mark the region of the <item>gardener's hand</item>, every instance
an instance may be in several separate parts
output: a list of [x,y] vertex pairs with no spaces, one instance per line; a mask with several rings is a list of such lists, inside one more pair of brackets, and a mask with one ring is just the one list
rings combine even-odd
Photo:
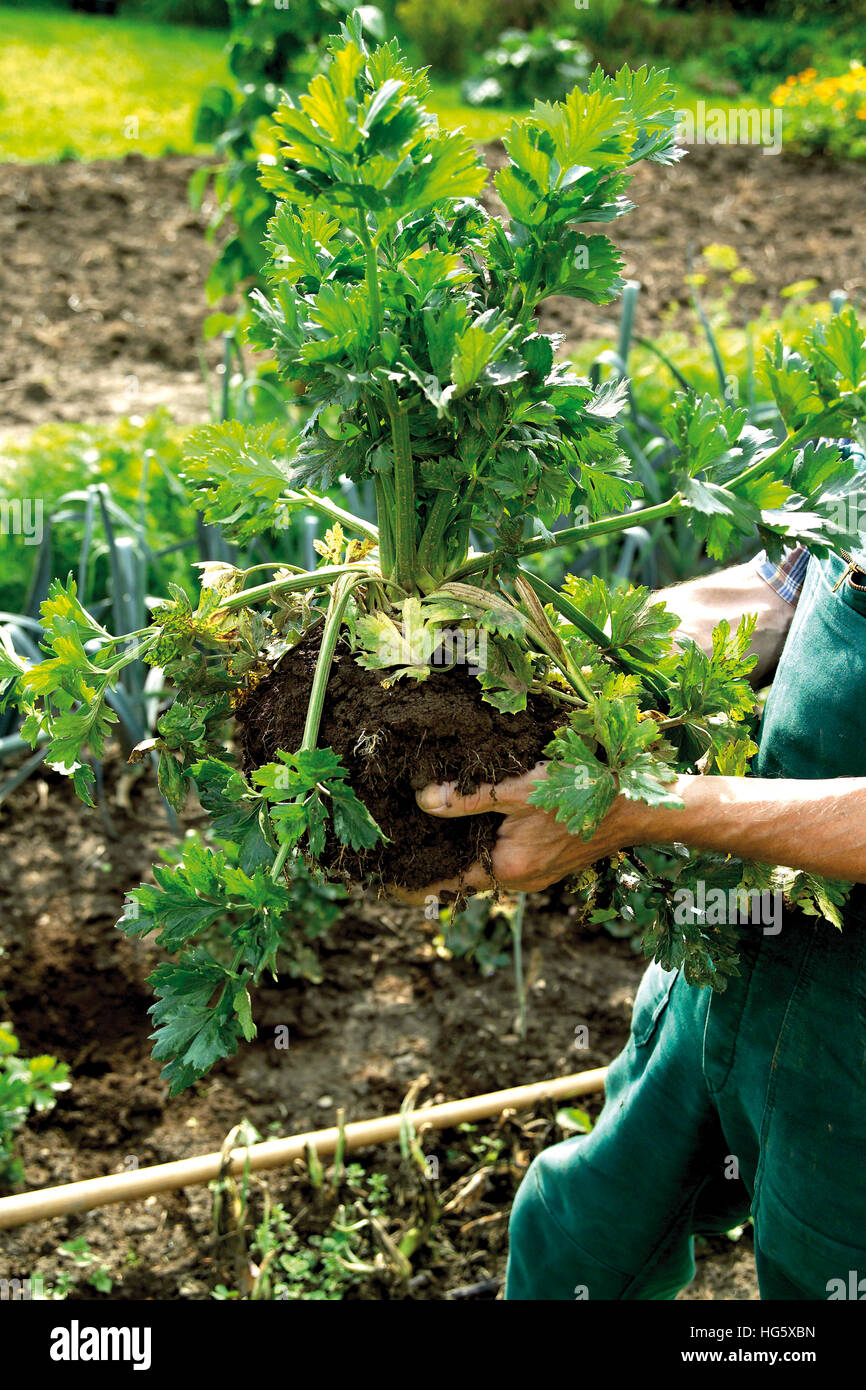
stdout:
[[[538,891],[606,856],[635,844],[677,844],[771,864],[782,864],[827,878],[866,883],[866,777],[845,777],[823,780],[690,775],[679,775],[672,787],[682,799],[682,807],[651,807],[619,797],[592,841],[586,843],[555,821],[553,815],[526,804],[533,785],[546,771],[541,763],[532,772],[494,787],[483,786],[467,797],[457,796],[453,786],[429,786],[417,795],[419,806],[434,815],[457,816],[493,811],[504,815],[492,856],[492,873],[503,887],[519,891]],[[493,886],[490,875],[479,865],[474,865],[463,879],[430,885],[427,895]]]
[[490,873],[482,864],[474,864],[462,878],[434,883],[421,893],[411,895],[411,903],[423,903],[426,897],[493,886],[494,879],[501,887],[514,891],[538,891],[640,840],[634,805],[619,797],[592,840],[588,842],[573,834],[550,813],[527,803],[534,785],[546,776],[546,763],[539,763],[532,771],[494,786],[486,783],[468,795],[457,795],[455,784],[429,785],[415,796],[420,808],[430,814],[447,818],[494,812],[503,816],[493,851]]

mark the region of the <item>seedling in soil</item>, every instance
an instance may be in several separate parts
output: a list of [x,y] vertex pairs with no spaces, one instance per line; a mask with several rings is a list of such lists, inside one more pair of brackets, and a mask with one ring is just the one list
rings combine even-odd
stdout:
[[513,940],[511,925],[507,911],[511,900],[500,896],[497,901],[490,892],[473,896],[462,909],[456,912],[450,907],[442,907],[437,914],[441,929],[434,938],[434,945],[438,954],[446,959],[464,959],[472,962],[483,977],[490,978],[499,969],[510,963]]
[[98,1256],[92,1252],[88,1243],[83,1237],[60,1244],[59,1251],[73,1260],[75,1265],[85,1276],[86,1282],[98,1292],[107,1294],[111,1292],[114,1282],[108,1270],[101,1263]]
[[19,1042],[9,1023],[0,1021],[0,1192],[18,1182],[24,1174],[21,1162],[15,1155],[13,1136],[27,1121],[31,1113],[45,1113],[54,1108],[58,1096],[70,1088],[69,1067],[50,1056],[24,1058],[19,1055]]
[[[643,588],[611,589],[598,578],[569,578],[559,592],[524,567],[532,555],[685,515],[715,562],[752,539],[774,556],[799,541],[818,555],[857,543],[840,502],[857,484],[856,465],[830,441],[851,435],[866,399],[866,343],[854,310],[844,309],[792,354],[778,341],[763,364],[785,427],[784,439],[748,425],[744,410],[685,391],[673,399],[668,429],[680,453],[671,497],[640,508],[638,481],[615,439],[624,383],[591,384],[554,359],[558,339],[538,332],[535,312],[551,294],[607,304],[620,289],[620,256],[606,236],[576,229],[624,216],[633,166],[677,160],[673,95],[662,72],[621,69],[512,124],[496,186],[509,220],[490,215],[477,200],[486,179],[482,159],[463,134],[441,132],[424,106],[429,84],[392,42],[369,50],[356,16],[332,43],[330,63],[298,101],[287,99],[276,113],[279,154],[263,166],[262,181],[278,200],[269,228],[269,295],[258,295],[252,345],[273,351],[282,375],[301,384],[310,413],[293,456],[280,452],[274,431],[231,424],[201,430],[188,465],[207,517],[241,540],[278,525],[295,509],[314,510],[331,522],[315,570],[211,568],[196,606],[177,588],[146,630],[114,638],[80,608],[73,583],[54,585],[42,613],[49,660],[32,668],[0,652],[0,670],[27,711],[25,730],[88,796],[87,746],[98,755],[116,720],[105,696],[130,660],[161,664],[178,695],[157,742],[163,791],[179,808],[192,785],[240,852],[237,867],[216,853],[197,853],[120,925],[130,934],[150,932],[181,960],[157,972],[157,1050],[176,1092],[254,1033],[247,986],[276,957],[292,868],[300,857],[329,877],[415,890],[489,860],[498,817],[436,822],[416,808],[415,789],[428,781],[487,782],[549,762],[530,800],[589,841],[617,797],[678,806],[672,786],[678,772],[745,774],[754,749],[749,620],[717,628],[711,656],[674,635],[679,620]],[[726,876],[761,889],[773,882],[771,868],[672,852],[662,873],[638,853],[596,867],[581,883],[589,911],[602,912],[647,885],[656,895],[643,947],[666,967],[682,965],[690,982],[721,988],[737,967],[735,931],[674,921],[670,889]],[[248,926],[231,963],[215,962],[187,943],[228,901],[247,912]],[[378,524],[358,518],[324,496],[339,477],[374,488]],[[228,716],[238,718],[240,757],[228,751]]]
[[566,1134],[571,1135],[579,1133],[589,1133],[592,1128],[592,1121],[587,1112],[575,1107],[568,1107],[557,1110],[556,1123]]

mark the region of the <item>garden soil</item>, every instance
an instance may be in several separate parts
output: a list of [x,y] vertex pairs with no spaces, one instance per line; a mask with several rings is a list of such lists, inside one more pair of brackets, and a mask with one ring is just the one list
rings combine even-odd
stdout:
[[[644,962],[628,942],[577,925],[568,897],[557,892],[531,897],[524,926],[529,1008],[526,1038],[516,1030],[513,982],[507,966],[484,979],[470,962],[446,959],[423,912],[355,895],[321,948],[324,984],[279,981],[256,994],[259,1039],[173,1102],[151,1058],[148,976],[161,956],[150,941],[130,941],[114,929],[124,892],[146,875],[158,847],[176,841],[149,780],[113,770],[104,814],[81,807],[53,774],[32,778],[0,807],[0,1016],[13,1020],[25,1056],[47,1050],[71,1064],[74,1083],[52,1114],[33,1121],[18,1145],[32,1188],[213,1151],[243,1117],[265,1137],[331,1125],[339,1105],[350,1120],[395,1111],[417,1078],[426,1077],[419,1104],[459,1097],[605,1064],[621,1049]],[[19,437],[46,420],[104,420],[166,406],[180,423],[209,418],[203,359],[214,387],[220,345],[201,346],[205,280],[213,253],[202,233],[210,210],[191,211],[186,188],[197,161],[175,157],[152,161],[131,157],[122,161],[0,166],[0,437]],[[733,245],[754,281],[736,286],[728,308],[734,323],[783,308],[786,286],[814,278],[816,299],[837,288],[862,297],[866,179],[862,169],[742,147],[703,147],[672,168],[639,168],[631,192],[638,209],[610,231],[626,256],[625,274],[642,282],[634,331],[643,336],[693,324],[685,275],[692,257],[711,241]],[[207,1189],[194,1189],[0,1233],[0,1262],[11,1277],[41,1275],[50,1289],[61,1272],[73,1273],[76,1297],[206,1299],[227,1275]],[[511,1124],[498,1162],[446,1222],[435,1250],[418,1252],[411,1284],[382,1291],[382,1297],[440,1299],[467,1285],[494,1298],[505,1270],[507,1209],[530,1155],[560,1134],[550,1107]],[[687,1298],[756,1298],[749,1229],[737,1242],[721,1237],[699,1247],[698,1275]],[[616,335],[617,309],[556,300],[544,308],[542,329],[564,333],[565,346]],[[446,1186],[477,1164],[481,1131],[433,1140]],[[110,1295],[99,1295],[58,1246],[81,1238],[115,1282]],[[397,1151],[394,1145],[360,1155],[364,1164],[399,1182]],[[299,1174],[270,1174],[269,1191],[295,1211]],[[289,1050],[274,1046],[280,1024],[289,1029]],[[574,1049],[577,1026],[588,1028],[588,1048]],[[491,168],[503,162],[501,145],[487,148]]]
[[[422,683],[407,678],[384,688],[382,671],[368,671],[358,665],[347,648],[337,650],[328,682],[319,737],[320,746],[334,749],[348,770],[350,783],[386,837],[384,844],[354,853],[331,836],[321,863],[355,882],[377,882],[415,891],[442,880],[458,879],[476,862],[488,863],[501,819],[493,813],[455,820],[433,818],[418,808],[414,793],[431,783],[455,782],[460,792],[472,791],[482,783],[496,784],[534,768],[565,716],[547,697],[529,696],[525,712],[503,716],[483,701],[481,687],[465,665],[434,672]],[[292,750],[301,747],[319,643],[308,643],[287,653],[268,676],[258,682],[237,711],[246,772],[276,759],[278,749]]]
[[[181,423],[208,419],[208,394],[202,374],[201,327],[208,310],[202,289],[214,251],[202,235],[210,210],[192,211],[186,189],[198,161],[183,156],[151,160],[130,156],[117,162],[0,165],[0,437],[22,437],[27,427],[49,420],[100,421],[166,406]],[[782,291],[797,281],[816,280],[815,298],[824,298],[836,288],[861,297],[866,283],[861,232],[866,220],[866,176],[862,167],[785,154],[769,156],[752,146],[696,146],[678,166],[639,166],[630,191],[637,210],[606,230],[625,254],[625,275],[642,283],[635,324],[636,334],[653,338],[663,327],[694,327],[686,272],[707,243],[733,245],[754,282],[736,285],[729,307],[733,322],[744,324],[764,310],[777,314],[786,302]],[[616,339],[617,305],[599,307],[559,298],[544,307],[542,329],[565,334],[565,346],[599,338]],[[220,350],[215,340],[203,352],[213,388]],[[503,146],[494,143],[486,149],[492,169],[504,162]]]
[[[161,956],[150,941],[128,940],[114,926],[125,891],[136,885],[159,848],[176,842],[148,776],[132,781],[108,769],[105,814],[82,807],[57,776],[34,777],[11,795],[0,812],[0,1017],[12,1018],[25,1056],[48,1051],[72,1065],[72,1084],[52,1113],[30,1122],[17,1143],[30,1189],[218,1150],[230,1128],[246,1117],[265,1138],[333,1125],[338,1105],[353,1120],[396,1111],[415,1080],[428,1077],[417,1103],[442,1101],[607,1064],[626,1041],[632,1001],[645,965],[628,942],[577,927],[566,896],[531,897],[524,926],[529,1022],[525,1039],[517,1035],[512,973],[504,967],[485,980],[470,962],[442,959],[424,912],[355,897],[322,947],[324,984],[283,981],[258,991],[253,1004],[260,1037],[194,1087],[171,1102],[151,1056],[148,976]],[[206,1187],[0,1232],[0,1263],[9,1276],[40,1276],[50,1291],[61,1273],[73,1275],[73,1298],[206,1299],[227,1276]],[[479,1297],[494,1297],[505,1270],[508,1206],[532,1151],[560,1137],[552,1106],[512,1123],[504,1159],[464,1196],[463,1209],[449,1216],[435,1251],[417,1252],[412,1283],[377,1296],[444,1300],[455,1289],[480,1286]],[[722,1236],[699,1246],[697,1278],[684,1296],[693,1299],[757,1297],[749,1230],[736,1242]],[[496,1131],[492,1120],[473,1135],[428,1135],[426,1151],[441,1157],[441,1183],[446,1187],[479,1161],[466,1149]],[[80,1239],[115,1282],[110,1293],[98,1294],[59,1246]],[[358,1160],[398,1182],[398,1145],[363,1151]],[[271,1194],[291,1206],[296,1175],[275,1172],[266,1177]],[[288,1026],[290,1047],[275,1048],[275,1029]],[[588,1029],[588,1047],[575,1048],[578,1026]],[[600,1096],[578,1102],[597,1115]]]

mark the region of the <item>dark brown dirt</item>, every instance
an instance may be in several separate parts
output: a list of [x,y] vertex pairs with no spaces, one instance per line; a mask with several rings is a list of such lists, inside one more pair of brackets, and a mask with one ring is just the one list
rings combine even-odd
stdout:
[[[0,410],[5,428],[47,421],[101,420],[131,413],[144,415],[164,404],[181,423],[208,418],[207,393],[199,359],[202,323],[209,309],[202,287],[214,254],[204,235],[209,210],[192,211],[186,192],[198,160],[177,157],[151,161],[132,154],[122,160],[48,165],[0,165],[0,342]],[[213,369],[221,356],[218,342],[205,345],[205,358]]]
[[[734,285],[728,308],[732,323],[744,325],[763,314],[776,315],[786,306],[785,289],[798,282],[815,280],[814,298],[826,299],[833,290],[844,290],[856,303],[866,290],[861,231],[866,213],[866,167],[861,163],[840,164],[783,153],[767,156],[757,146],[693,146],[676,166],[639,165],[628,193],[635,209],[614,223],[586,229],[591,233],[601,231],[617,245],[624,257],[623,277],[641,282],[634,324],[635,335],[654,339],[663,328],[695,329],[695,319],[686,274],[706,268],[700,260],[703,248],[713,242],[734,247],[753,282]],[[542,330],[564,334],[564,348],[601,337],[616,341],[619,321],[618,301],[600,308],[560,296],[547,302],[541,313]],[[506,160],[503,146],[488,146],[488,160],[495,169]],[[494,192],[488,202],[494,211],[504,212]]]
[[[393,1112],[422,1072],[430,1078],[420,1103],[449,1099],[605,1064],[622,1048],[643,963],[626,942],[578,928],[565,900],[551,894],[531,898],[524,926],[529,1009],[527,1037],[518,1037],[511,972],[503,968],[485,980],[469,962],[441,959],[422,911],[354,898],[322,948],[325,983],[318,987],[288,980],[259,991],[253,1002],[259,1039],[172,1102],[150,1055],[147,977],[160,957],[150,941],[130,941],[113,927],[125,891],[149,874],[157,847],[175,840],[148,779],[136,780],[123,804],[116,804],[117,777],[108,775],[111,834],[98,813],[79,806],[63,780],[51,774],[27,782],[0,809],[0,1018],[11,1018],[26,1056],[48,1049],[73,1066],[73,1084],[52,1114],[31,1121],[18,1140],[29,1189],[213,1151],[244,1116],[266,1137],[328,1126],[341,1105],[349,1120]],[[74,1274],[74,1298],[99,1297],[58,1246],[81,1238],[114,1280],[111,1299],[207,1299],[226,1274],[206,1188],[192,1189],[0,1233],[0,1271],[6,1278],[40,1275],[51,1290],[61,1272]],[[549,1107],[504,1132],[504,1152],[467,1209],[449,1216],[433,1249],[418,1251],[412,1285],[368,1295],[439,1301],[454,1288],[504,1276],[508,1206],[527,1161],[540,1145],[559,1137]],[[721,1237],[699,1245],[698,1276],[683,1296],[692,1299],[757,1297],[749,1232],[737,1244]],[[497,1132],[493,1125],[472,1135],[435,1135],[424,1146],[441,1160],[442,1187],[468,1172],[470,1143]],[[384,1146],[358,1155],[366,1167],[385,1174],[397,1191],[400,1165],[397,1146]],[[273,1197],[296,1209],[298,1177],[278,1172],[267,1179]],[[290,1049],[276,1049],[274,1028],[289,1026]],[[577,1024],[588,1025],[588,1048],[573,1048]],[[583,1108],[597,1115],[601,1097],[588,1097]]]
[[[198,357],[201,324],[209,310],[202,289],[213,254],[202,234],[206,215],[191,212],[185,191],[196,161],[178,157],[147,161],[132,155],[122,161],[0,166],[0,415],[6,431],[49,420],[101,420],[166,405],[180,422],[208,419],[208,401]],[[602,228],[625,252],[625,275],[642,283],[634,332],[653,338],[665,327],[694,327],[685,278],[691,256],[713,241],[734,246],[755,283],[735,285],[728,310],[734,323],[744,324],[762,312],[779,313],[786,301],[781,291],[796,281],[817,280],[816,298],[839,288],[858,299],[866,288],[861,234],[866,216],[866,167],[786,154],[767,156],[752,146],[696,146],[677,167],[639,167],[630,192],[637,208],[618,223]],[[565,348],[591,340],[616,337],[618,305],[599,307],[559,298],[542,311],[542,329],[565,334]],[[492,168],[502,163],[502,146],[487,147]],[[211,342],[205,352],[212,368],[218,360],[219,345]]]
[[[433,672],[423,683],[405,678],[385,689],[382,673],[363,669],[347,650],[337,650],[329,679],[319,742],[337,753],[349,770],[349,781],[388,839],[388,843],[358,853],[348,850],[333,839],[326,847],[325,866],[352,881],[419,889],[443,879],[458,879],[474,862],[488,862],[501,818],[492,813],[461,820],[439,820],[418,809],[414,793],[432,782],[456,782],[461,793],[534,768],[563,717],[549,699],[531,696],[525,712],[504,716],[483,701],[477,680],[463,667]],[[308,644],[289,653],[253,689],[237,712],[246,771],[276,759],[277,750],[295,751],[300,745],[319,646]]]

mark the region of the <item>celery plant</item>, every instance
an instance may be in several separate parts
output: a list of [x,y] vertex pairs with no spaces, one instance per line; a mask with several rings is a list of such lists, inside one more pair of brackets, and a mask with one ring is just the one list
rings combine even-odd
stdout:
[[[521,566],[527,556],[684,515],[715,561],[754,538],[774,554],[799,541],[820,555],[857,541],[843,501],[857,481],[855,466],[830,440],[851,434],[866,399],[866,343],[852,309],[815,329],[800,354],[776,345],[764,364],[785,429],[784,439],[747,423],[746,411],[685,391],[673,400],[666,428],[678,451],[672,496],[641,508],[639,484],[615,439],[624,383],[591,384],[555,358],[557,339],[538,332],[535,311],[551,294],[605,304],[619,293],[621,258],[607,237],[577,229],[624,215],[631,168],[678,159],[672,94],[664,74],[644,69],[593,77],[559,104],[540,102],[507,136],[508,163],[495,180],[511,222],[505,226],[479,203],[486,168],[462,133],[442,133],[424,107],[427,78],[409,67],[394,41],[369,50],[357,15],[331,44],[329,64],[298,102],[287,97],[276,114],[279,155],[264,163],[262,180],[278,201],[268,231],[270,293],[257,295],[253,346],[273,350],[281,373],[300,384],[311,411],[289,456],[274,431],[229,424],[200,431],[186,468],[207,517],[241,540],[280,525],[296,509],[314,509],[331,521],[317,569],[212,567],[197,607],[178,589],[151,626],[123,639],[110,636],[80,607],[73,584],[55,584],[42,614],[50,660],[32,668],[0,652],[0,668],[28,713],[25,730],[88,793],[82,746],[98,750],[114,719],[106,695],[129,660],[161,664],[178,695],[156,741],[164,789],[179,806],[192,783],[231,839],[244,839],[244,868],[203,853],[135,899],[122,924],[186,954],[160,981],[158,1050],[177,1089],[253,1030],[246,987],[276,955],[284,893],[281,876],[299,853],[320,862],[328,832],[357,852],[374,848],[381,834],[333,751],[319,746],[321,712],[334,652],[340,640],[385,681],[424,681],[431,671],[413,639],[420,633],[433,647],[446,629],[485,634],[488,657],[478,670],[479,695],[507,718],[540,691],[557,704],[563,723],[545,751],[551,766],[531,799],[589,840],[617,796],[676,805],[671,786],[678,771],[745,773],[751,753],[750,620],[734,634],[722,623],[710,655],[673,636],[678,620],[642,588],[612,591],[600,578],[571,578],[557,591]],[[648,887],[654,908],[645,948],[668,966],[683,963],[689,980],[721,988],[736,965],[735,939],[724,928],[674,923],[667,887],[698,875],[764,883],[769,870],[676,855],[664,873],[640,858],[611,866],[615,902]],[[319,656],[301,745],[245,778],[232,763],[224,727],[235,697],[294,646],[316,634]],[[248,910],[231,964],[203,960],[191,943],[223,899]],[[374,488],[378,523],[363,520],[323,495],[340,479]],[[817,889],[822,909],[833,917],[839,893]],[[605,908],[598,873],[591,894],[597,912]]]

